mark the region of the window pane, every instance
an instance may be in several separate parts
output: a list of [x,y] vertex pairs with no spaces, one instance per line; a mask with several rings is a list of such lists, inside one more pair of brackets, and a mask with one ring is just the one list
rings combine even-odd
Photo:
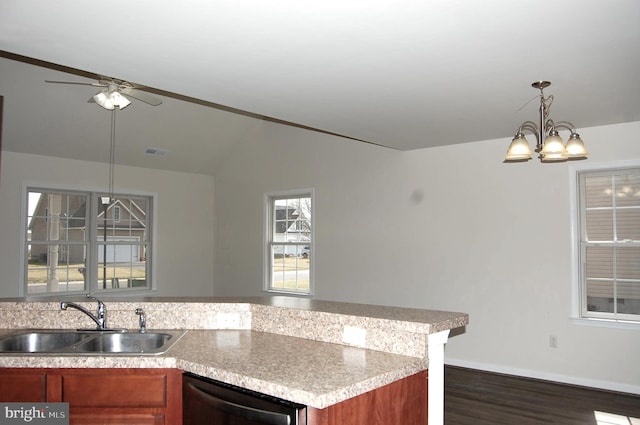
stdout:
[[591,246],[586,248],[586,275],[587,279],[602,278],[606,278],[610,279],[613,278],[613,247],[595,247]]
[[55,241],[59,240],[66,241],[70,240],[81,241],[87,240],[86,227],[86,208],[87,196],[83,194],[72,194],[30,191],[28,195],[28,215],[27,219],[28,233],[28,240],[35,241]]
[[586,211],[586,239],[589,241],[614,241],[613,222],[613,210],[608,209],[606,210],[596,210]]
[[617,207],[630,207],[628,206],[640,207],[640,173],[635,174],[616,175],[614,180],[615,186],[616,201],[615,202]]
[[27,271],[27,295],[49,292],[72,291],[84,291],[86,287],[86,261],[88,245],[88,236],[86,230],[86,205],[88,197],[86,194],[31,190],[27,192]]
[[586,208],[609,207],[613,207],[612,198],[613,189],[612,186],[612,180],[611,176],[591,176],[585,178],[585,204]]
[[96,220],[96,227],[99,240],[106,241],[113,237],[126,236],[134,236],[138,242],[148,242],[149,234],[147,231],[148,226],[147,219],[148,200],[143,198],[121,197],[117,197],[114,201],[107,205],[101,204],[98,207],[98,212]]
[[[310,288],[309,271],[310,257],[309,253],[303,254],[303,247],[280,245],[272,245],[271,260],[272,267],[271,274],[271,288],[292,291],[309,292]],[[292,252],[299,251],[299,256],[290,254],[282,255],[288,251]]]
[[148,287],[147,282],[147,268],[146,259],[150,235],[148,221],[148,210],[150,203],[148,198],[116,195],[110,204],[99,204],[96,223],[97,233],[98,286],[102,289],[118,289]]
[[[147,283],[145,250],[145,245],[139,244],[135,245],[125,244],[110,244],[98,243],[98,282],[101,289],[118,289],[146,287]],[[106,254],[107,261],[104,260]]]
[[32,245],[32,248],[39,252],[43,253],[39,258],[30,260],[27,267],[27,295],[49,292],[76,291],[84,291],[86,288],[86,264],[82,261],[71,261],[70,256],[70,248],[78,248],[70,245]]
[[632,241],[640,241],[640,208],[616,209],[616,223],[617,241],[623,241],[627,240]]
[[617,293],[618,296],[617,311],[624,314],[640,314],[640,282],[622,282],[618,284]]
[[612,281],[587,280],[587,310],[594,312],[603,312],[614,313],[614,286]]
[[274,220],[273,231],[274,233],[273,238],[274,242],[294,242],[309,241],[311,229],[311,197],[305,197],[303,198],[279,199],[274,201],[274,209],[273,214]]
[[640,280],[640,247],[620,247],[616,249],[616,279],[627,279]]
[[271,287],[273,288],[284,289],[285,285],[285,257],[283,254],[284,250],[284,246],[280,245],[273,245],[271,253]]

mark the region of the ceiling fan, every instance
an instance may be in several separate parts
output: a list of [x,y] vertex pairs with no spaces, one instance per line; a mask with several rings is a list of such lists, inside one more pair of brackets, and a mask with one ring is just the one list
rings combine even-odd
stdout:
[[84,85],[103,88],[104,89],[90,98],[88,102],[93,102],[108,110],[113,110],[117,107],[123,109],[132,103],[127,97],[136,99],[153,106],[157,106],[161,104],[161,100],[137,88],[131,83],[115,79],[102,79],[95,82],[80,82],[64,81],[44,80],[48,83],[63,84]]

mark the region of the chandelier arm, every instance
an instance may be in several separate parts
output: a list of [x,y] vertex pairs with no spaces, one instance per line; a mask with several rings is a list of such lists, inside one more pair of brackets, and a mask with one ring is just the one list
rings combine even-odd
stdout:
[[548,134],[555,130],[556,125],[554,121],[551,119],[547,119],[544,123],[544,127],[542,132],[544,137],[544,134]]
[[518,133],[522,133],[526,130],[527,130],[535,135],[537,141],[537,145],[539,145],[541,141],[540,138],[539,131],[538,127],[536,123],[532,121],[524,121],[520,126],[518,130]]
[[568,130],[572,133],[577,133],[575,126],[570,122],[566,121],[560,121],[554,124],[554,128],[563,128]]
[[537,124],[532,121],[526,121],[522,123],[519,128],[518,131],[528,130],[532,131],[536,131],[539,129],[538,128]]

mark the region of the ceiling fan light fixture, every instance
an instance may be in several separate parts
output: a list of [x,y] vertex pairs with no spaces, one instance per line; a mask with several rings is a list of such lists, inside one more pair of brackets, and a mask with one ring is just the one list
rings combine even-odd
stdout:
[[157,106],[162,104],[162,100],[157,98],[146,92],[137,88],[130,83],[119,80],[100,80],[95,83],[75,82],[46,80],[44,81],[48,83],[82,85],[87,85],[97,87],[105,87],[102,91],[92,96],[89,100],[90,103],[95,103],[107,110],[112,110],[116,107],[123,109],[131,104],[129,97],[139,100],[152,106]]
[[109,110],[113,110],[114,109],[114,105],[112,101],[111,100],[109,93],[105,90],[105,91],[98,93],[97,94],[93,96],[93,99],[97,104],[105,109]]
[[111,101],[113,102],[114,106],[118,106],[121,110],[125,108],[131,104],[131,101],[130,101],[118,91],[116,91],[111,93]]
[[130,105],[131,101],[117,91],[105,90],[93,96],[94,101],[103,108],[108,110],[112,110],[116,107],[123,109]]

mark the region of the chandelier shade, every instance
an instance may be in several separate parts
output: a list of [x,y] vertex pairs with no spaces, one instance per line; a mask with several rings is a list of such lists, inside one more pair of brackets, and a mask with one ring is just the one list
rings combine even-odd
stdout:
[[513,162],[518,161],[526,161],[532,158],[533,152],[530,146],[528,141],[522,132],[518,132],[514,137],[510,145],[507,153],[506,160]]
[[544,140],[543,146],[539,153],[540,153],[541,161],[546,162],[565,161],[568,159],[568,155],[562,139],[559,135],[557,131],[553,130],[549,136]]
[[[549,111],[553,99],[553,95],[545,97],[543,90],[552,84],[548,81],[536,81],[531,86],[540,90],[539,122],[527,121],[520,125],[508,149],[504,162],[522,162],[530,160],[533,156],[533,152],[524,134],[527,131],[534,134],[537,142],[535,150],[539,155],[540,162],[561,162],[569,160],[587,159],[588,153],[583,142],[577,133],[575,127],[570,122],[564,121],[555,122],[549,118]],[[571,132],[566,145],[558,133],[558,129],[565,129]]]
[[572,133],[566,145],[566,150],[569,158],[582,159],[587,158],[588,154],[583,142],[577,133]]

